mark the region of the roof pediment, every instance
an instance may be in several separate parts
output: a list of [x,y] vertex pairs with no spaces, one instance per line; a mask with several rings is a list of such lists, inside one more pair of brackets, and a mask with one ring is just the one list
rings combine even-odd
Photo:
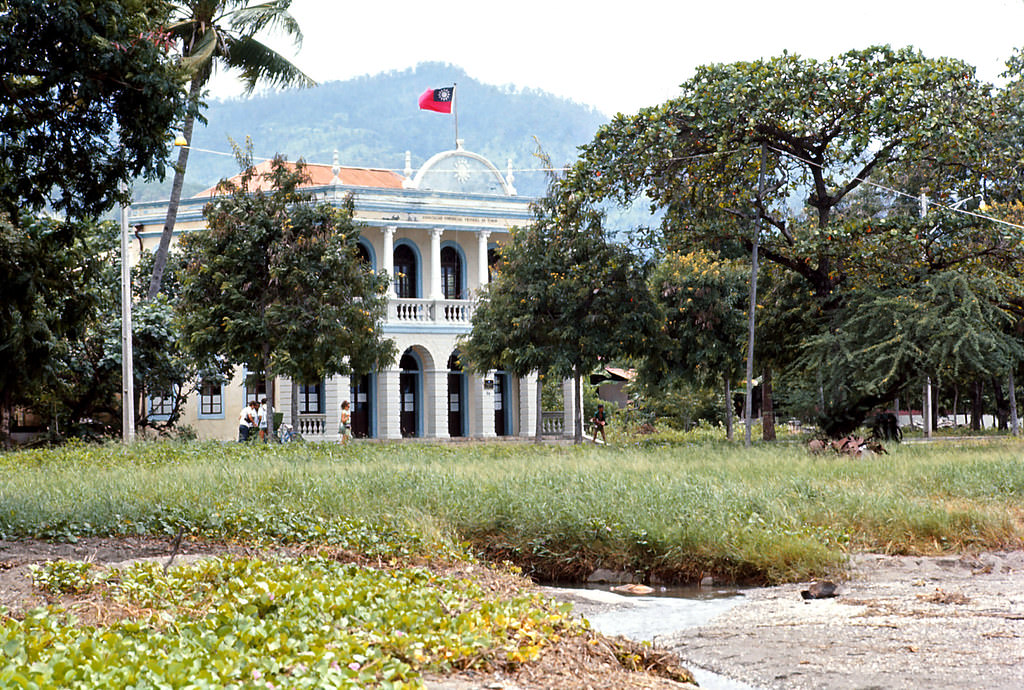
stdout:
[[488,194],[510,196],[516,193],[492,163],[481,155],[464,150],[459,142],[456,149],[436,154],[424,163],[408,186],[418,190],[479,194]]

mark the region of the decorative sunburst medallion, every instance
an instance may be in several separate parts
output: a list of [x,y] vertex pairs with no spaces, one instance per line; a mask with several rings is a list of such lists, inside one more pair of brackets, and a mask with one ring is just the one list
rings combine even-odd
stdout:
[[464,161],[460,160],[455,163],[454,168],[454,173],[457,180],[461,183],[466,183],[470,177],[470,170],[468,164]]

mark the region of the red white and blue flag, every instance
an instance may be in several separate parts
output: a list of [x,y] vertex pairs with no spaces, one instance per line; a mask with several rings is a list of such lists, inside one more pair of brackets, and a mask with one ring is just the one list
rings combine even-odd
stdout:
[[452,108],[454,97],[454,87],[445,87],[437,89],[427,89],[419,98],[419,105],[420,109],[434,111],[449,114],[452,112]]

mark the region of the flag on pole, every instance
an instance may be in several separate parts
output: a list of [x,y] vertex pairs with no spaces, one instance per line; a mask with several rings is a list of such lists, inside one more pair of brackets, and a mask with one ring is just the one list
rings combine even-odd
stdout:
[[427,89],[419,98],[419,105],[420,109],[434,111],[449,114],[452,112],[452,105],[454,98],[454,87],[445,87],[438,89]]

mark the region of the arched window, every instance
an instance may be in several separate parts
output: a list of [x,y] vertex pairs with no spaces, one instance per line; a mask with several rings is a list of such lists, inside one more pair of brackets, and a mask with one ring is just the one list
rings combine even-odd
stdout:
[[370,256],[369,251],[365,245],[360,242],[357,247],[358,256],[362,262],[372,265],[371,257]]
[[395,292],[398,298],[413,298],[418,297],[417,290],[417,262],[415,252],[407,245],[403,244],[396,247],[394,251],[394,276]]
[[450,245],[441,249],[440,258],[441,263],[442,291],[445,299],[462,299],[461,260],[458,251]]

